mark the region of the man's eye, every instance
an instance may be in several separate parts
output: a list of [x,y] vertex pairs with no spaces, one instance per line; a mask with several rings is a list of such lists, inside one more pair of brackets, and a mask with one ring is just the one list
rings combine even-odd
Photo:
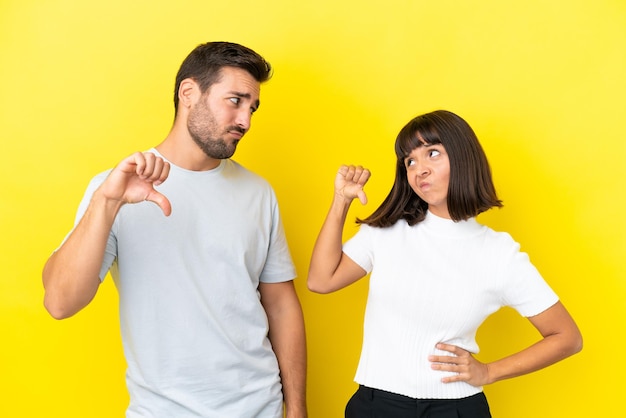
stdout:
[[236,105],[238,105],[240,102],[240,98],[236,97],[231,97],[233,98],[229,98],[230,101]]

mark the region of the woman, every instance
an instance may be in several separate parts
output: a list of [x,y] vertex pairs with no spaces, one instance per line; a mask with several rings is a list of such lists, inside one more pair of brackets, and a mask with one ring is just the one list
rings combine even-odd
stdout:
[[[350,203],[357,197],[364,205],[367,200],[363,188],[370,176],[369,171],[359,166],[342,166],[336,176],[334,198],[313,250],[308,277],[309,290],[320,293],[329,293],[344,288],[371,273],[365,319],[362,351],[355,379],[361,385],[346,406],[346,417],[490,417],[488,403],[482,391],[482,386],[544,368],[581,350],[582,338],[577,326],[561,302],[510,236],[479,224],[474,217],[490,208],[503,206],[496,194],[487,159],[472,129],[462,118],[448,111],[439,110],[414,118],[400,131],[395,144],[397,160],[395,182],[387,198],[372,215],[361,221],[358,233],[342,246],[342,233]],[[487,317],[503,306],[511,306],[530,321],[543,337],[536,344],[492,363],[481,363],[472,355],[478,352],[475,336],[477,330]]]

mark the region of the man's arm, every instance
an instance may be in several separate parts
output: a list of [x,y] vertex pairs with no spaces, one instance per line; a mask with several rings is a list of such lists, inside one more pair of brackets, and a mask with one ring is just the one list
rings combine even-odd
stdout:
[[94,298],[100,283],[99,275],[109,234],[116,215],[123,204],[149,200],[158,204],[167,216],[172,211],[168,200],[162,195],[154,190],[153,186],[162,183],[169,175],[169,164],[151,153],[136,153],[119,163],[95,192],[84,215],[63,245],[49,258],[44,267],[42,277],[45,291],[44,305],[53,318],[60,319],[70,317],[86,306]]
[[269,323],[269,338],[279,363],[286,413],[287,418],[307,418],[306,395],[306,369],[307,365],[306,342],[303,313],[292,281],[277,283],[260,283],[259,288],[262,303],[266,311]]
[[42,274],[45,292],[44,299],[44,306],[55,319],[62,319],[72,316],[87,305],[94,297],[99,287],[100,281],[99,274],[110,229],[118,209],[115,205],[108,202],[96,191],[83,217],[68,238],[58,250],[54,252],[45,265]]

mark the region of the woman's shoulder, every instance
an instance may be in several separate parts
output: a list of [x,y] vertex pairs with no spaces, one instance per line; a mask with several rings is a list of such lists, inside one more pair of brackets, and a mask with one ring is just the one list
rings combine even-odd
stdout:
[[520,245],[513,237],[509,232],[496,230],[488,226],[483,225],[484,230],[485,242],[493,247],[494,251],[497,250],[501,252],[518,252],[520,249]]

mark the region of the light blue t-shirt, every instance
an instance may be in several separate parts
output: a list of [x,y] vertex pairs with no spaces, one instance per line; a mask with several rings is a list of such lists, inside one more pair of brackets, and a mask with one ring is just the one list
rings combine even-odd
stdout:
[[[149,202],[124,205],[116,218],[110,235],[100,276],[103,280],[109,268],[119,292],[121,329],[125,356],[127,361],[127,384],[130,396],[127,418],[144,417],[180,418],[193,417],[249,417],[278,418],[283,416],[283,398],[277,360],[268,339],[268,321],[257,289],[259,282],[281,282],[291,280],[296,276],[279,213],[276,197],[271,187],[265,180],[231,160],[223,160],[218,167],[210,171],[194,172],[172,165],[168,179],[156,189],[171,201],[172,213],[167,218],[156,204]],[[92,180],[79,210],[78,219],[82,216],[92,194],[109,173],[103,173]]]

